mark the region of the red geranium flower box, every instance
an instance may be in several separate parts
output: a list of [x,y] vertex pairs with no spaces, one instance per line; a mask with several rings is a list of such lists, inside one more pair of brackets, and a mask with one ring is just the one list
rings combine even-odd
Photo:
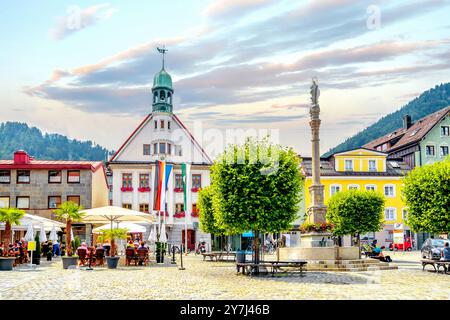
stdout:
[[123,192],[129,192],[133,191],[133,188],[131,187],[122,187],[121,190]]
[[139,187],[138,190],[140,192],[150,192],[151,190],[151,188],[149,187]]
[[197,192],[202,189],[200,188],[195,187],[190,189],[192,190],[190,191],[195,192]]
[[180,193],[183,192],[183,188],[174,188],[174,192]]
[[192,212],[191,215],[193,217],[199,217],[199,213],[197,212]]
[[178,212],[174,214],[174,218],[181,218],[185,217],[185,213],[183,210],[182,212]]
[[161,211],[160,212],[156,212],[156,215],[159,216],[164,216],[164,215],[167,217],[169,216],[169,213],[167,212],[165,212],[165,214],[164,213],[164,212]]

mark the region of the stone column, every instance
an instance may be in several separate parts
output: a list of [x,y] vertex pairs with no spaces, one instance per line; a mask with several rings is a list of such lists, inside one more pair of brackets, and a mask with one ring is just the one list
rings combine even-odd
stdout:
[[[310,109],[310,124],[312,136],[312,184],[309,189],[311,201],[311,206],[307,209],[308,219],[309,223],[322,223],[326,221],[326,207],[324,204],[324,187],[321,183],[320,178],[320,141],[319,134],[321,121],[319,117],[320,111],[318,100],[320,93],[316,79],[314,79],[311,88],[311,97],[312,105]],[[322,232],[314,232],[307,234],[303,234],[301,238],[301,247],[312,247],[331,246],[333,243],[330,233]]]

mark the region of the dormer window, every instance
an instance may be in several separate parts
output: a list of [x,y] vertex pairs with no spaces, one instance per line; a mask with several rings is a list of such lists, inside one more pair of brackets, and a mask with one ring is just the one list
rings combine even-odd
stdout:
[[376,165],[376,160],[369,160],[369,171],[373,172],[377,170]]
[[345,171],[353,171],[353,160],[345,160]]

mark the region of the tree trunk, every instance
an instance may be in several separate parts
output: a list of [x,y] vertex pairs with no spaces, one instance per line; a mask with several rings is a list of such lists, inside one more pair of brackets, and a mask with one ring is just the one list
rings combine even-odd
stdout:
[[7,222],[6,224],[5,222],[5,233],[4,250],[4,254],[5,256],[9,255],[9,246],[11,242],[11,224]]
[[253,263],[258,264],[260,263],[259,248],[259,233],[256,231],[254,231],[253,249]]
[[71,235],[71,220],[69,219],[67,219],[66,224],[66,252],[67,256],[72,256],[72,251],[71,240],[72,242]]
[[111,257],[115,257],[115,240],[113,237],[111,240],[111,253],[110,255]]
[[361,234],[357,233],[356,232],[355,237],[356,244],[358,248],[358,254],[360,260],[361,258],[361,248],[360,239],[360,235]]

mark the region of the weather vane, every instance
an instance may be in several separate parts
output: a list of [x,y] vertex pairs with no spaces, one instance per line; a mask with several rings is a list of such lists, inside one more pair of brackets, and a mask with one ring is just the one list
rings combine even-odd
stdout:
[[164,70],[164,65],[165,55],[168,50],[168,49],[165,48],[165,45],[163,45],[162,48],[157,47],[157,51],[162,54],[162,67]]

